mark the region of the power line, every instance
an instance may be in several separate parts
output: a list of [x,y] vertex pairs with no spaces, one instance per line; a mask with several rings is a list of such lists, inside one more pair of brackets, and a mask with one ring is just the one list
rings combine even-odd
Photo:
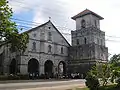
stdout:
[[[21,21],[22,21],[23,24],[31,25],[35,26],[39,26],[37,25],[42,23],[38,23],[30,21],[23,20],[14,18],[10,18],[14,20]],[[69,30],[69,31],[73,31],[75,30],[65,27],[55,26],[62,29],[64,29],[62,28]],[[120,37],[114,36],[105,35],[105,36],[113,38],[120,38]],[[34,28],[32,27],[26,26],[28,27],[25,26],[23,27],[30,28]],[[22,22],[20,22],[20,23],[21,23]]]
[[[115,42],[120,43],[120,41],[113,40],[107,39],[104,41]],[[30,27],[21,25],[17,25],[20,27],[28,28],[32,28]],[[71,35],[70,33],[65,33],[61,32],[61,34],[66,35],[72,36]]]
[[115,36],[111,36],[105,35],[108,37],[116,38],[120,38],[120,37]]
[[[14,18],[10,18],[13,20],[19,21],[23,22],[21,23],[26,22],[27,26],[28,24],[28,23],[35,26],[41,25],[43,23],[32,22],[34,21],[28,21],[20,19]],[[69,31],[73,31],[75,30],[62,26],[63,27],[56,25],[56,27],[69,30]]]
[[[25,28],[34,28],[32,27],[22,25],[17,25],[17,26]],[[72,35],[69,33],[62,33],[64,32],[60,33],[66,35]]]
[[[27,24],[27,25],[34,25],[34,26],[37,26],[42,23],[33,22],[33,21],[26,21],[26,20],[22,20],[22,19],[10,18],[17,21],[23,21],[23,22],[28,22],[23,24]],[[63,28],[69,30],[69,31],[75,31],[71,29],[66,27],[56,26],[56,27],[64,29]],[[108,37],[111,37],[111,38],[120,38],[120,37],[117,37],[117,36],[109,36],[109,35],[104,35]],[[25,3],[18,1],[15,0],[15,2],[26,5]],[[33,10],[33,8],[29,8],[29,7],[23,7],[23,8],[26,8],[30,10]],[[49,11],[48,9],[50,8],[45,8],[45,11],[47,9]],[[36,6],[38,8],[38,7]],[[42,8],[44,8],[42,7]],[[30,23],[28,24],[28,23]],[[16,5],[17,6],[17,5]],[[21,7],[21,6],[20,6]]]

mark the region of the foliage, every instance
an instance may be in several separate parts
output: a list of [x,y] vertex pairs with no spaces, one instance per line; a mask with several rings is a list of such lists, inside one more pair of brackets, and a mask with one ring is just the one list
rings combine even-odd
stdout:
[[[28,39],[28,34],[27,33],[23,33],[21,34],[17,34],[13,36],[11,36],[10,44],[11,43],[12,43],[11,47],[11,51],[16,51],[16,50],[24,52],[27,47]],[[9,39],[10,39],[10,38],[9,37]]]
[[113,65],[115,64],[111,64],[110,69],[111,67],[111,82],[114,83],[114,80],[118,79],[120,76],[120,67],[116,66]]
[[38,77],[41,79],[45,79],[46,77],[46,75],[44,74],[42,74]]
[[118,70],[120,66],[120,54],[116,55],[117,54],[113,55],[114,56],[110,58],[110,63],[112,66],[112,68],[115,68],[113,69]]
[[0,43],[4,43],[2,42],[7,43],[5,42],[9,43],[7,42],[11,43],[11,50],[15,51],[17,50],[21,51],[25,51],[26,45],[28,42],[28,37],[27,33],[25,33],[19,34],[17,27],[15,23],[16,22],[12,22],[11,19],[13,13],[11,8],[9,7],[8,2],[7,0],[0,0]]
[[110,58],[110,63],[116,65],[116,66],[120,66],[120,54],[116,55],[117,54],[113,55],[114,56]]
[[19,80],[21,78],[19,76],[15,75],[8,75],[4,76],[6,75],[1,75],[0,78],[0,80],[4,80],[2,81],[7,80]]
[[[120,90],[120,54],[116,55],[112,55],[114,56],[111,58],[109,63],[99,64],[98,64],[92,68],[89,72],[89,73],[93,78],[95,76],[96,79],[98,79],[101,86],[100,85],[99,90]],[[108,85],[108,82],[110,82],[114,83],[116,81],[117,84],[115,85]]]
[[99,86],[100,86],[99,81],[97,77],[93,75],[89,72],[86,78],[86,82],[85,82],[87,87],[91,90],[98,90]]
[[20,80],[28,80],[29,78],[30,77],[26,74],[27,75],[18,74],[20,75],[16,75],[18,76]]
[[116,84],[112,84],[114,85],[103,86],[99,87],[99,90],[120,90],[119,86],[118,88]]
[[[120,54],[116,55],[117,54],[113,55],[113,57],[111,57],[110,62],[111,67],[112,71],[111,76],[111,81],[114,82],[114,80],[118,79],[119,82],[120,74]],[[117,82],[118,84],[120,83],[118,82]]]
[[91,75],[96,76],[99,80],[101,85],[102,83],[102,86],[106,86],[108,82],[110,77],[111,77],[111,70],[110,65],[106,63],[107,64],[98,64],[91,69],[90,71]]
[[8,80],[28,80],[29,79],[28,75],[14,75],[10,74],[12,75],[0,75],[0,79],[1,81]]

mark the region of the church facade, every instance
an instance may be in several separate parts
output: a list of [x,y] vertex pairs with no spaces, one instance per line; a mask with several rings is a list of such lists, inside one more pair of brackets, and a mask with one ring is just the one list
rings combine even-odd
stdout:
[[108,49],[105,45],[105,32],[101,31],[100,28],[100,24],[99,20],[102,20],[103,18],[95,13],[87,9],[82,12],[71,18],[76,21],[76,29],[75,31],[71,31],[72,39],[72,44],[71,46],[68,42],[50,20],[47,22],[39,26],[28,31],[27,32],[29,36],[29,42],[27,45],[26,51],[22,54],[21,54],[17,52],[10,52],[9,48],[9,44],[4,44],[0,49],[1,49],[0,54],[0,73],[3,74],[14,74],[18,73],[23,74],[27,74],[32,73],[41,75],[42,74],[48,75],[50,77],[54,76],[57,74],[61,75],[65,75],[68,73],[76,73],[85,74],[91,67],[97,63],[107,62],[108,54]]

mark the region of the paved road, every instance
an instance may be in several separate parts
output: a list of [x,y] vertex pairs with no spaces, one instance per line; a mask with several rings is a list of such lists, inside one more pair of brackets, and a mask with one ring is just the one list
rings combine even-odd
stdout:
[[29,82],[15,83],[6,83],[0,84],[0,90],[63,90],[75,87],[84,87],[85,85],[84,84],[85,80],[80,79],[78,80],[74,80],[60,81],[51,81],[53,80],[46,82],[41,81],[43,82]]

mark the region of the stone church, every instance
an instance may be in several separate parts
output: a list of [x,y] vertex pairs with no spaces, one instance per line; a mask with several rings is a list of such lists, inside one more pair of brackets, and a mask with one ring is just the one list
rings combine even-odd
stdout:
[[74,73],[79,73],[83,76],[92,66],[97,64],[98,63],[107,62],[108,56],[108,49],[105,45],[105,32],[101,31],[100,28],[100,20],[104,19],[103,18],[97,14],[87,9],[72,17],[72,19],[76,21],[76,29],[75,31],[71,31],[72,39],[72,45],[71,46],[68,42],[55,26],[53,24],[50,20],[47,22],[37,27],[30,29],[32,30],[25,31],[28,33],[29,37],[29,42],[27,45],[26,51],[22,54],[18,52],[10,52],[9,48],[9,44],[5,44],[0,47],[0,73],[3,74],[16,74],[18,73],[23,74],[27,74],[32,73],[41,75],[42,74],[49,75],[47,76],[51,77],[57,74],[60,75],[64,75]]

